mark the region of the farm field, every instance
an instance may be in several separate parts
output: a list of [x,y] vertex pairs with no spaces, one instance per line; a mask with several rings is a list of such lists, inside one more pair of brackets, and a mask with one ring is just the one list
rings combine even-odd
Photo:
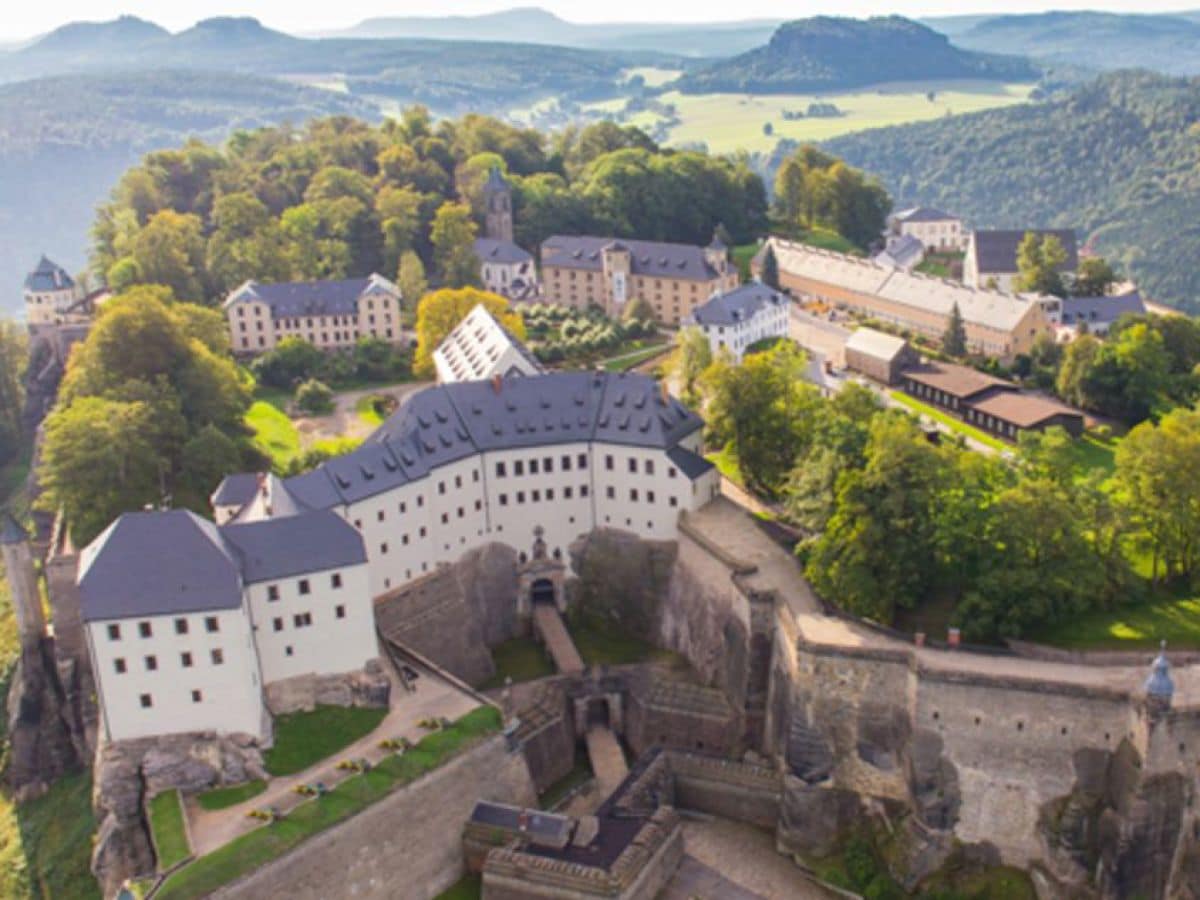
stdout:
[[[951,83],[893,83],[841,93],[762,95],[738,94],[685,95],[671,90],[656,98],[662,103],[675,105],[680,122],[669,130],[669,144],[704,143],[714,154],[740,150],[769,152],[781,137],[801,141],[822,141],[855,131],[907,123],[1013,105],[1027,101],[1034,85],[975,81],[958,81]],[[841,116],[825,118],[818,117],[784,120],[783,110],[804,112],[814,102],[833,104],[842,112]],[[631,116],[622,123],[651,129],[660,117],[648,110]],[[587,108],[617,113],[624,105],[624,99],[595,104]],[[771,123],[771,134],[764,133],[765,124]]]

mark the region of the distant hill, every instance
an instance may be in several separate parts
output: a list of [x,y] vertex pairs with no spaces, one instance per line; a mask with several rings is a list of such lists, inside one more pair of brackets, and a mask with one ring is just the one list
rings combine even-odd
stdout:
[[[15,52],[0,55],[0,82],[41,76],[114,69],[186,68],[339,81],[349,93],[385,98],[400,103],[422,102],[441,114],[455,114],[470,110],[489,112],[553,96],[568,101],[607,99],[615,95],[624,70],[644,64],[680,68],[681,58],[648,51],[605,51],[531,44],[410,39],[302,39],[269,29],[253,18],[213,18],[174,35],[133,18],[97,25],[67,26]],[[59,48],[68,40],[74,49],[66,53]]]
[[954,42],[962,47],[994,53],[1017,53],[1052,63],[1080,66],[1100,70],[1128,68],[1145,68],[1169,74],[1200,74],[1200,14],[1144,15],[1095,12],[1049,12],[1036,14],[988,17],[953,35]]
[[1023,59],[974,53],[954,47],[945,36],[908,19],[894,16],[864,20],[818,17],[781,24],[765,46],[687,73],[677,83],[684,93],[744,92],[751,93],[785,93],[830,90],[888,82],[955,79],[1028,80],[1038,77],[1035,69]]
[[1088,235],[1098,249],[1135,277],[1152,298],[1200,313],[1200,178],[1200,79],[1173,78],[1142,72],[1110,73],[1068,95],[1045,102],[848,135],[828,142],[828,150],[881,177],[898,204],[921,202],[954,211],[980,227],[1075,227]]
[[669,23],[657,22],[585,24],[569,22],[546,10],[535,7],[521,7],[474,16],[410,17],[383,17],[367,19],[352,28],[322,34],[329,37],[382,38],[418,38],[461,41],[494,41],[500,38],[529,43],[600,49],[649,50],[688,56],[729,56],[762,44],[782,20],[778,19],[707,23]]
[[122,173],[147,151],[178,145],[190,135],[218,141],[234,130],[284,122],[299,125],[312,117],[339,114],[378,119],[378,109],[357,98],[254,76],[188,71],[154,71],[134,73],[54,77],[0,86],[0,194],[0,312],[12,313],[20,306],[20,282],[43,251],[75,273],[85,265],[89,230],[96,208]]

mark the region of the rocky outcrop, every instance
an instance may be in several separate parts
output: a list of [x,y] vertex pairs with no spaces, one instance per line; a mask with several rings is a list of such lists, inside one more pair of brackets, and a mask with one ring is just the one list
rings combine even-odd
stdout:
[[961,798],[959,788],[957,771],[954,765],[943,753],[943,740],[937,732],[918,728],[909,745],[908,762],[908,777],[914,811],[922,824],[933,830],[951,831],[957,823]]
[[362,671],[326,675],[308,674],[273,682],[266,687],[267,705],[273,715],[312,710],[317,706],[369,707],[386,708],[389,704],[391,685],[381,660],[373,659],[368,662]]
[[84,731],[71,699],[60,680],[50,638],[24,646],[9,691],[7,713],[7,732],[10,750],[5,779],[19,801],[41,793],[55,780],[68,772],[79,770],[87,757]]
[[821,858],[829,855],[837,849],[846,831],[860,823],[864,814],[862,802],[857,793],[828,786],[813,785],[792,776],[786,776],[776,837],[777,845],[781,852],[806,858]]
[[672,572],[678,548],[674,542],[646,541],[631,533],[602,527],[593,531],[570,546],[571,568],[577,577],[567,584],[568,607],[580,615],[594,617],[614,624],[623,631],[649,642],[658,642],[661,609],[673,582]]
[[156,864],[144,811],[146,800],[162,792],[176,788],[190,794],[218,786],[236,784],[266,776],[260,751],[253,737],[246,735],[218,736],[209,732],[106,744],[99,749],[94,768],[93,805],[99,825],[91,866],[106,896],[113,896],[127,878],[153,873]]
[[463,556],[453,567],[453,572],[464,598],[469,616],[479,624],[483,641],[489,648],[519,635],[521,626],[517,618],[518,573],[516,552],[509,546],[496,543],[474,549]]

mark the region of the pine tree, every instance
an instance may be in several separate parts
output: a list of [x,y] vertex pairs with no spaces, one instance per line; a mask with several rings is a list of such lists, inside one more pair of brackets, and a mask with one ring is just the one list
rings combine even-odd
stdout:
[[763,260],[761,275],[763,283],[774,290],[779,290],[779,272],[777,259],[772,246],[768,244]]
[[964,322],[957,301],[952,308],[949,320],[942,342],[942,348],[944,352],[953,357],[961,357],[967,354],[967,340]]

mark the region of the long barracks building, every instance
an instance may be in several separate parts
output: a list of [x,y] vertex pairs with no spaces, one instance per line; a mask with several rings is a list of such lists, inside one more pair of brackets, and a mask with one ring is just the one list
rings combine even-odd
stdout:
[[563,372],[439,385],[413,396],[355,452],[330,460],[311,472],[287,480],[228,478],[230,490],[218,489],[225,515],[236,521],[333,509],[361,533],[367,552],[371,595],[382,594],[488,541],[526,547],[536,526],[543,527],[551,553],[564,555],[571,541],[597,527],[625,529],[649,539],[675,539],[679,514],[706,504],[719,490],[718,475],[700,454],[702,421],[648,377],[634,374]]

